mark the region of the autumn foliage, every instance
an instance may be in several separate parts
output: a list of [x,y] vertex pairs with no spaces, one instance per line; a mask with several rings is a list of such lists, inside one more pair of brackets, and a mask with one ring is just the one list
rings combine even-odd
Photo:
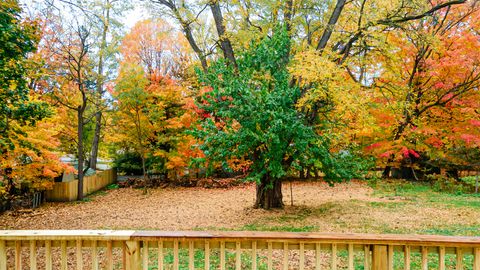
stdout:
[[[391,177],[393,168],[411,172],[406,177],[419,180],[442,170],[480,169],[480,2],[475,0],[449,1],[384,1],[215,1],[205,2],[150,1],[161,12],[128,28],[121,23],[120,13],[132,7],[119,1],[81,1],[74,5],[68,1],[48,1],[32,14],[22,14],[17,1],[9,0],[0,4],[0,21],[2,29],[0,36],[0,178],[0,196],[20,182],[34,190],[44,190],[52,187],[52,179],[68,168],[57,161],[59,156],[70,154],[79,160],[79,180],[90,166],[96,168],[97,154],[110,159],[122,173],[136,173],[168,180],[213,175],[240,174],[257,183],[257,207],[282,207],[281,182],[290,177],[320,177],[331,184],[357,177],[363,178],[369,167],[383,168],[383,177]],[[79,15],[74,18],[65,15],[67,11]],[[159,19],[160,15],[172,18],[168,20]]]

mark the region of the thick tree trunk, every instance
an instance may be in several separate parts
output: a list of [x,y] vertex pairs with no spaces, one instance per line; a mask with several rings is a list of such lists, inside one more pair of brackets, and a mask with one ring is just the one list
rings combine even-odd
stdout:
[[77,200],[82,200],[83,198],[83,182],[84,174],[83,170],[84,170],[83,166],[84,161],[83,152],[83,110],[81,110],[80,105],[77,112],[78,129],[77,127],[77,129],[78,149],[77,147],[78,165],[78,181]]
[[274,179],[267,175],[261,179],[260,183],[257,183],[256,190],[256,201],[254,207],[257,208],[269,209],[274,208],[283,208],[284,204],[283,205],[282,187],[282,183],[280,179]]

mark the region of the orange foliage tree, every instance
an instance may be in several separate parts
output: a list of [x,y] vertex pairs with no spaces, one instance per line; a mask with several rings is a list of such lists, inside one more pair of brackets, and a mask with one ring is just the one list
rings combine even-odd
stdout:
[[53,180],[63,168],[54,152],[59,143],[56,137],[57,131],[52,124],[52,111],[45,102],[40,101],[38,93],[34,93],[29,75],[35,72],[36,65],[29,57],[36,49],[39,39],[38,22],[27,19],[20,19],[21,10],[17,1],[10,0],[0,3],[0,28],[9,30],[0,32],[0,78],[0,131],[0,204],[10,201],[15,195],[21,195],[25,191],[49,189],[53,184]]
[[454,153],[466,148],[478,146],[478,127],[479,107],[478,90],[480,86],[480,35],[472,26],[478,24],[480,10],[478,5],[461,5],[437,11],[425,19],[405,24],[402,30],[387,36],[388,47],[376,55],[383,68],[374,85],[378,91],[371,108],[371,113],[376,116],[377,131],[372,135],[373,142],[366,150],[377,155],[385,166],[384,176],[388,176],[392,165],[403,165],[412,168],[413,177],[417,177],[413,168],[416,161],[430,159],[429,163],[439,165],[447,163],[459,165],[466,162],[460,162]]
[[181,36],[167,22],[160,20],[146,20],[136,24],[129,34],[125,36],[121,49],[123,59],[118,80],[112,94],[115,99],[116,109],[114,124],[118,127],[117,134],[113,139],[117,145],[117,152],[124,153],[133,150],[139,155],[142,161],[142,170],[145,176],[148,169],[169,176],[182,175],[189,164],[191,157],[200,154],[191,148],[195,143],[194,139],[182,132],[195,121],[194,109],[190,106],[193,102],[190,92],[180,79],[186,77],[190,59],[190,54]]

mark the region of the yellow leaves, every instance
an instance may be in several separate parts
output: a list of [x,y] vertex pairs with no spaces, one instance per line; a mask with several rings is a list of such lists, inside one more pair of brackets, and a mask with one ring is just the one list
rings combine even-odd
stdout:
[[294,56],[293,64],[289,70],[292,74],[300,80],[300,86],[307,89],[306,92],[296,105],[299,110],[311,111],[314,108],[320,106],[317,104],[324,104],[329,107],[325,116],[330,121],[347,126],[342,131],[343,137],[339,140],[346,140],[356,130],[364,130],[370,124],[367,115],[367,106],[370,96],[360,85],[352,80],[346,71],[344,66],[340,66],[335,62],[331,60],[339,57],[326,51],[321,55],[316,51],[310,49],[299,53]]
[[69,166],[60,162],[56,151],[60,144],[58,137],[61,128],[56,123],[57,117],[45,119],[37,123],[36,127],[16,125],[15,129],[21,129],[23,133],[13,138],[13,142],[15,146],[14,150],[8,152],[0,156],[0,167],[13,169],[12,175],[16,182],[27,182],[32,188],[42,190],[50,188],[53,182],[53,178],[57,176],[65,170],[69,170]]
[[185,159],[179,156],[175,156],[177,155],[169,157],[168,161],[166,164],[166,166],[168,170],[172,170],[181,167],[185,167],[188,165]]

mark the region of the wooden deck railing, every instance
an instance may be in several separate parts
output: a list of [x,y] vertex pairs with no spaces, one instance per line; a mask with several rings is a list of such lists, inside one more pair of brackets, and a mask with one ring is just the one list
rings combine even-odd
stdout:
[[177,232],[143,231],[25,231],[0,231],[0,270],[13,269],[184,269],[339,269],[469,269],[480,270],[480,237],[464,237],[400,235],[349,234],[295,233],[273,232]]

